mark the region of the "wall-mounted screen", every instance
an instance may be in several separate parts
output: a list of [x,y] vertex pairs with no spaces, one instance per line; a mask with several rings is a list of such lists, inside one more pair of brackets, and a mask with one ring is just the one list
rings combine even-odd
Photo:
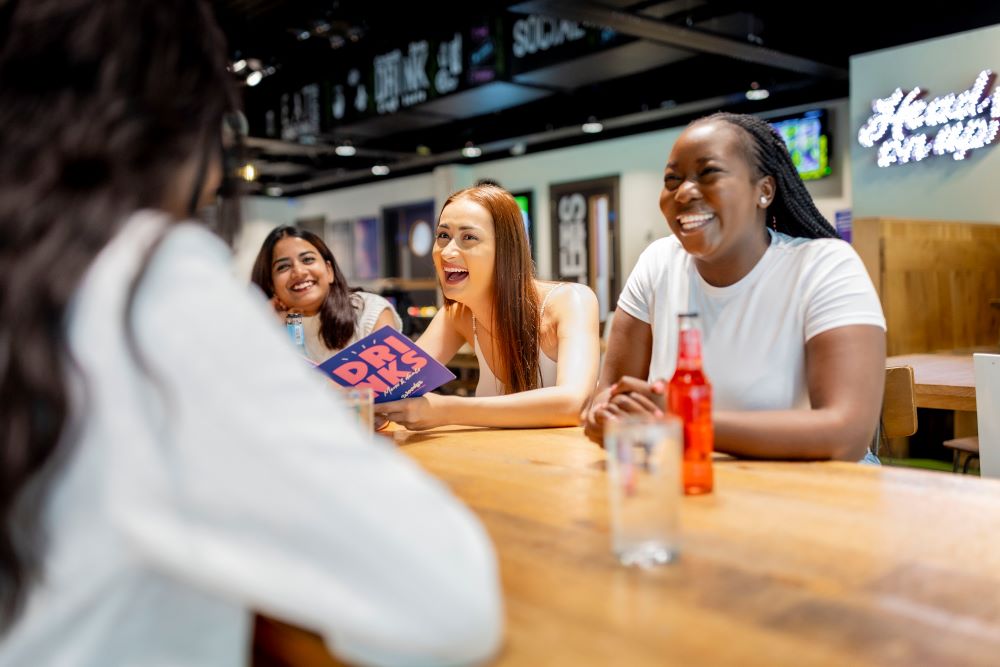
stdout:
[[517,192],[512,194],[521,212],[525,230],[533,259],[535,256],[535,241],[533,223],[533,195],[530,190],[525,192]]
[[811,180],[822,178],[831,174],[830,154],[831,146],[827,111],[823,109],[816,109],[792,116],[787,116],[768,120],[783,138],[793,161],[802,179]]

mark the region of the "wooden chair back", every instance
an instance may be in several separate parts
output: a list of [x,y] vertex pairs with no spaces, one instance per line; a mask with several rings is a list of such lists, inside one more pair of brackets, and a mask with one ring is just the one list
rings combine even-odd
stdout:
[[911,435],[917,431],[917,420],[913,369],[909,366],[887,368],[882,410],[882,434],[887,438],[903,437]]

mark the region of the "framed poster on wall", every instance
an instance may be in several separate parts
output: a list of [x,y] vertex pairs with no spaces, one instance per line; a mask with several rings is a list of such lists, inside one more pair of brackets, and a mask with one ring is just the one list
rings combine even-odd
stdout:
[[383,230],[386,254],[387,276],[409,279],[418,278],[434,278],[436,273],[431,252],[433,247],[436,223],[433,200],[401,206],[382,208]]
[[603,322],[616,305],[621,283],[619,263],[619,176],[610,176],[595,179],[550,185],[550,194],[552,242],[552,271],[554,280],[578,282],[591,286],[598,298],[600,318]]
[[373,280],[382,276],[382,260],[379,245],[380,224],[378,218],[360,218],[354,221],[354,278],[361,280]]
[[350,220],[341,220],[343,221],[328,222],[327,227],[326,241],[336,261],[344,275],[349,281],[355,277],[354,258],[354,221]]
[[325,234],[325,216],[315,216],[300,218],[295,221],[295,226],[312,233],[327,241]]
[[381,277],[382,260],[379,245],[379,224],[377,218],[366,218],[335,220],[326,220],[322,215],[308,218],[301,218],[295,221],[295,226],[318,235],[327,244],[343,274],[349,281],[358,280],[372,280]]

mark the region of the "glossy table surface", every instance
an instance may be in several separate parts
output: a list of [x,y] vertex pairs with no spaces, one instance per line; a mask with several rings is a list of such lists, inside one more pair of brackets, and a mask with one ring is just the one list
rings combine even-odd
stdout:
[[[720,460],[715,463],[716,487],[712,495],[681,499],[682,555],[675,564],[647,571],[621,567],[610,551],[607,483],[603,450],[584,439],[579,429],[506,430],[451,428],[420,433],[400,431],[393,435],[401,449],[447,485],[480,516],[498,550],[507,616],[506,640],[496,665],[817,665],[884,664],[997,665],[1000,654],[1000,482],[939,473],[834,462],[793,463]],[[276,645],[285,640],[298,665],[331,664],[317,639],[279,625],[270,629]]]

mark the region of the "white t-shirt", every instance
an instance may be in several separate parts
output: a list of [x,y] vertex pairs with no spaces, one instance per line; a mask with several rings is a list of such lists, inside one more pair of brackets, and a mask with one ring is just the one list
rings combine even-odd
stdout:
[[319,631],[345,660],[366,664],[452,664],[482,660],[494,650],[501,636],[502,612],[494,554],[479,521],[440,484],[390,445],[369,443],[322,377],[300,360],[266,305],[230,275],[228,249],[215,237],[195,225],[180,225],[171,230],[149,265],[134,307],[135,337],[155,375],[144,375],[128,351],[122,322],[126,292],[150,239],[162,230],[163,218],[145,211],[136,215],[91,265],[68,311],[68,342],[86,378],[86,403],[75,380],[72,416],[80,429],[48,497],[43,521],[48,537],[41,582],[31,588],[26,610],[0,642],[0,667],[233,666],[248,664],[251,608]]
[[694,261],[674,236],[656,240],[642,253],[619,298],[618,306],[629,315],[652,325],[653,345],[648,380],[669,379],[674,371],[677,352],[677,314],[697,311],[702,325],[704,370],[713,387],[713,408],[721,410],[761,410],[804,409],[810,406],[805,370],[805,343],[816,335],[838,327],[861,324],[885,328],[885,321],[876,291],[858,255],[848,243],[835,239],[800,239],[769,230],[771,241],[762,258],[746,276],[732,286],[714,287],[705,282],[695,267]]

